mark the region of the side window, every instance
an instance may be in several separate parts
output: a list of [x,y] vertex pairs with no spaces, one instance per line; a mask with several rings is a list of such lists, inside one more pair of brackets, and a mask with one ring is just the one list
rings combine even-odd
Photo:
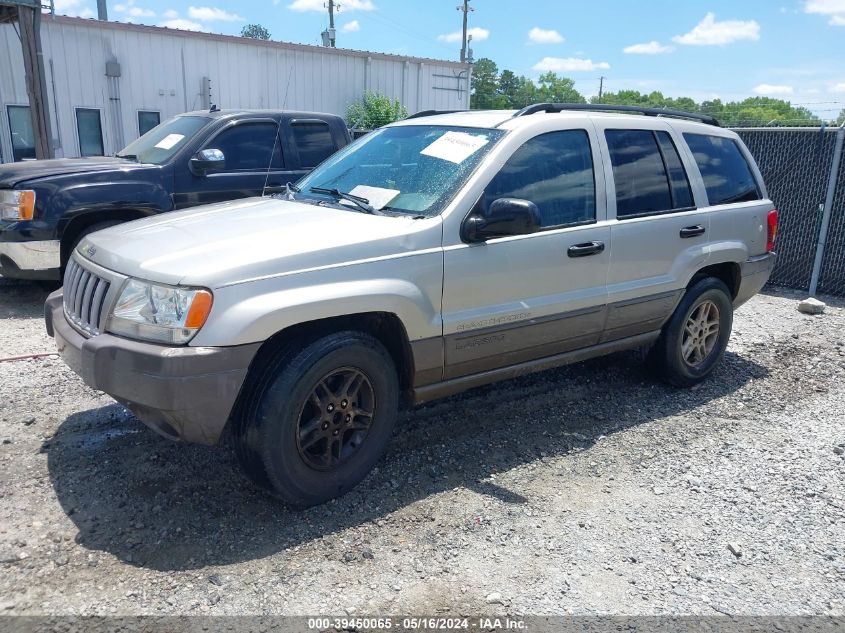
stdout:
[[139,136],[142,136],[152,129],[160,124],[160,113],[157,111],[138,111],[138,122]]
[[84,157],[91,156],[104,156],[103,137],[99,110],[88,108],[76,108],[77,129],[79,142],[80,155]]
[[617,218],[622,219],[670,211],[689,207],[691,200],[679,200],[677,205],[673,200],[673,192],[662,152],[654,132],[650,130],[606,130],[605,134],[609,149],[614,178],[617,203]]
[[297,148],[302,168],[312,168],[316,166],[335,152],[337,148],[331,133],[328,123],[321,121],[293,121],[291,125],[293,142]]
[[34,137],[29,106],[8,106],[7,109],[12,142],[13,158],[14,161],[20,161],[24,159],[32,159],[36,158]]
[[683,135],[694,156],[704,182],[710,205],[715,205],[757,200],[761,199],[761,191],[741,150],[733,139],[708,135],[687,133]]
[[514,153],[485,189],[483,203],[485,212],[493,201],[500,198],[515,198],[528,200],[536,204],[540,212],[542,228],[593,221],[596,217],[596,198],[592,156],[588,134],[583,130],[568,130],[540,135],[526,142]]
[[282,164],[280,143],[276,141],[277,137],[277,125],[269,123],[243,123],[226,129],[207,143],[207,147],[221,150],[225,154],[225,171],[266,171],[271,165],[272,154],[272,168],[281,168]]
[[656,135],[665,167],[668,173],[673,204],[672,209],[694,209],[694,202],[688,178],[675,145],[670,135],[663,131],[656,131]]

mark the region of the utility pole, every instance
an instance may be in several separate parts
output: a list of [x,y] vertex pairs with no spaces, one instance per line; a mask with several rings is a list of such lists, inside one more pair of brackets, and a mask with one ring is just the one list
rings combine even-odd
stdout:
[[463,4],[457,7],[458,10],[463,12],[462,44],[460,56],[460,60],[463,64],[467,59],[467,54],[468,40],[467,42],[468,13],[475,10],[469,6],[470,0],[463,0]]
[[[330,47],[336,47],[336,35],[334,19],[335,5],[334,0],[328,0],[329,24],[329,37]],[[339,10],[339,4],[338,7]]]
[[603,83],[606,78],[605,76],[601,76],[600,79],[600,86],[599,88],[598,99],[600,103],[603,96]]
[[41,6],[18,5],[17,10],[25,74],[25,83],[29,100],[30,112],[35,143],[36,158],[40,159],[53,158],[53,149],[50,125],[49,109],[40,33],[41,17]]

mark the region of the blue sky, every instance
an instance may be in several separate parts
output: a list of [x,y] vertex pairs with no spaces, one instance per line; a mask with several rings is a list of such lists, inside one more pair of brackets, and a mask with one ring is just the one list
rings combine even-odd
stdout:
[[[645,92],[658,89],[668,95],[733,100],[759,94],[783,98],[808,107],[826,118],[833,118],[845,104],[845,0],[650,0],[641,3],[628,0],[473,0],[470,21],[475,57],[491,57],[500,67],[534,78],[547,69],[575,79],[579,90],[588,96],[597,93],[600,75],[605,77],[606,90],[635,89]],[[322,0],[108,0],[109,19],[237,35],[244,23],[257,22],[270,29],[273,39],[317,45],[329,19]],[[339,0],[340,8],[337,19],[339,47],[456,60],[460,47],[461,14],[456,8],[460,0]],[[57,13],[93,17],[96,0],[56,0]]]

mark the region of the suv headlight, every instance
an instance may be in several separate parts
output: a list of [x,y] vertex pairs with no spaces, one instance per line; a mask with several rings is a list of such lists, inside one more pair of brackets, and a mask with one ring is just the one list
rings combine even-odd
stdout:
[[107,323],[106,329],[112,333],[130,338],[162,343],[177,344],[185,344],[195,335],[204,324],[211,309],[213,298],[211,291],[203,289],[167,286],[130,279],[124,286]]
[[32,220],[34,216],[35,202],[35,192],[31,190],[0,190],[0,220]]

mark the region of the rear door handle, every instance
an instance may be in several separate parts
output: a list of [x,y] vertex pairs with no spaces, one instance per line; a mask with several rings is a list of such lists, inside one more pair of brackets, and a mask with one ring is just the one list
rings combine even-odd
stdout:
[[702,235],[705,233],[705,227],[701,225],[696,225],[692,226],[685,227],[680,230],[680,238],[690,238]]
[[604,242],[594,241],[575,245],[569,247],[567,252],[568,256],[572,258],[588,256],[598,254],[604,251],[605,247]]

